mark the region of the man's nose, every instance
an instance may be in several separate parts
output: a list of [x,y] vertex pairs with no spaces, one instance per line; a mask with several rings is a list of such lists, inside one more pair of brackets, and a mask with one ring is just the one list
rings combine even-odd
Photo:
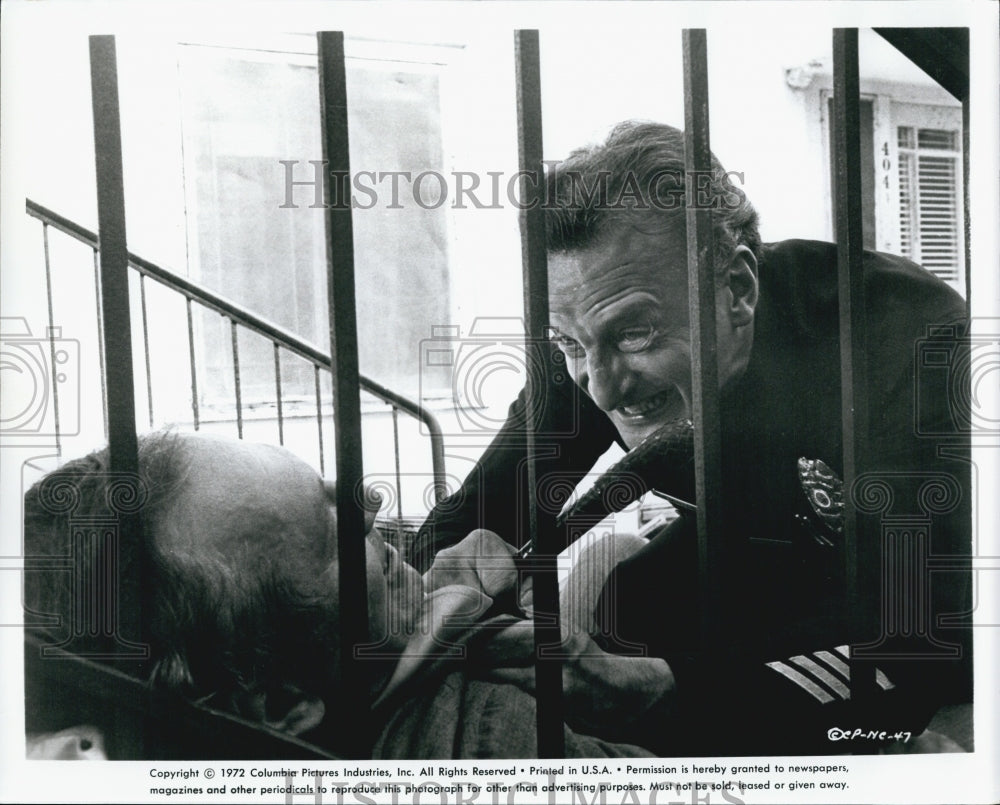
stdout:
[[624,356],[604,350],[599,350],[588,355],[581,374],[577,379],[578,384],[587,392],[602,410],[611,411],[620,406],[625,400],[632,382],[632,374]]

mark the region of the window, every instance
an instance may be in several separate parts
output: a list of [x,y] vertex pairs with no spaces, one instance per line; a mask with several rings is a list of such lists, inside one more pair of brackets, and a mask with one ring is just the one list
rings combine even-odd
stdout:
[[[902,255],[926,268],[964,295],[965,285],[962,167],[962,127],[960,106],[898,101],[891,95],[872,95],[861,99],[862,220],[864,246]],[[833,215],[833,121],[832,98],[828,92],[824,94],[831,169],[831,219]]]
[[906,126],[897,126],[899,185],[899,225],[901,254],[919,263],[946,281],[956,283],[960,280],[962,243],[960,231],[959,177],[961,173],[959,131]]
[[[189,273],[195,279],[328,351],[324,211],[314,207],[315,189],[306,185],[293,188],[294,207],[286,208],[286,167],[281,161],[294,161],[293,180],[310,182],[316,175],[310,160],[321,159],[318,73],[314,54],[184,44],[179,56]],[[393,389],[412,396],[419,387],[419,340],[430,334],[432,326],[450,319],[447,210],[417,204],[412,194],[400,192],[398,204],[383,203],[354,211],[360,370]],[[347,59],[352,173],[375,171],[444,172],[440,100],[440,66],[432,56],[422,61],[408,51],[405,59],[373,58],[368,42],[364,57]],[[199,317],[199,392],[203,406],[232,407],[232,338],[225,321],[210,314]],[[240,333],[240,379],[244,405],[274,400],[274,356],[266,340]],[[285,401],[313,400],[314,378],[310,367],[292,358],[282,364],[282,390]]]

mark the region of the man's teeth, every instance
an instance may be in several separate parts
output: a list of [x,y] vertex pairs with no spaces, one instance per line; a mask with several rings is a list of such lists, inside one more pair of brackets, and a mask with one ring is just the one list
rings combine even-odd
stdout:
[[620,410],[630,416],[636,416],[643,415],[657,409],[663,405],[667,398],[667,392],[661,392],[635,405],[629,406],[622,406]]

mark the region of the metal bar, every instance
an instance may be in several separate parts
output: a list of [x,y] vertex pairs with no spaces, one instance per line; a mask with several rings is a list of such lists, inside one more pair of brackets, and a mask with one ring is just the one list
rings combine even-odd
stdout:
[[[291,332],[256,315],[247,309],[202,286],[138,256],[129,253],[129,265],[143,275],[151,278],[208,308],[273,341],[297,356],[328,369],[332,366],[331,357]],[[362,388],[388,404],[395,405],[409,415],[422,421],[431,441],[432,459],[439,500],[444,498],[445,483],[443,433],[437,418],[429,411],[413,401],[396,393],[365,375],[359,374]],[[97,239],[94,233],[35,202],[26,199],[26,213],[81,242],[96,247]]]
[[716,349],[714,240],[711,205],[697,206],[696,177],[705,175],[712,170],[710,143],[707,56],[707,37],[704,29],[687,29],[682,32],[685,113],[685,160],[687,196],[686,220],[690,326],[692,339],[692,414],[694,433],[699,583],[699,601],[701,646],[705,651],[714,652],[726,645],[727,618],[720,608],[724,558],[722,536],[725,532],[725,514],[722,497],[721,430],[718,363]]
[[50,251],[49,247],[48,226],[43,224],[42,230],[47,302],[47,315],[48,329],[46,334],[49,342],[49,351],[50,367],[52,368],[51,385],[53,408],[53,420],[54,436],[57,456],[62,457],[58,393],[58,384],[55,377],[56,357],[54,319]]
[[555,758],[565,756],[562,691],[562,660],[553,647],[561,644],[560,619],[556,559],[560,546],[556,529],[540,529],[537,502],[537,458],[536,435],[541,426],[546,384],[533,386],[531,380],[549,375],[548,339],[548,286],[545,226],[541,201],[544,196],[543,148],[540,85],[539,39],[537,30],[517,30],[515,34],[515,48],[519,159],[523,202],[520,214],[526,336],[526,360],[540,371],[528,371],[527,422],[528,535],[536,561],[532,570],[535,613],[534,623],[537,735],[538,757]]
[[[153,719],[165,745],[174,751],[168,757],[204,758],[276,759],[337,758],[312,744],[258,723],[252,723],[235,715],[190,702],[151,688],[146,683],[107,665],[70,653],[56,656],[57,662],[39,658],[48,645],[43,639],[26,631],[24,637],[26,686],[38,701],[47,702],[55,695],[96,705],[106,712],[113,710],[125,713],[139,723],[146,719]],[[149,760],[150,756],[124,736],[111,734],[106,724],[97,724],[104,727],[109,755],[117,759]]]
[[393,405],[391,410],[392,414],[394,445],[394,464],[396,488],[397,510],[397,516],[402,525],[402,494],[401,469],[398,418],[398,408]]
[[139,278],[142,325],[144,349],[144,357],[146,378],[148,409],[148,418],[149,426],[152,428],[154,424],[154,418],[153,399],[151,375],[151,365],[149,343],[147,306],[145,280],[145,276],[140,274]]
[[186,296],[186,310],[189,346],[189,359],[191,378],[191,403],[193,418],[193,426],[196,431],[200,428],[199,413],[198,392],[196,358],[192,304],[192,299]]
[[96,318],[98,333],[98,351],[102,406],[102,417],[105,441],[109,435],[107,402],[107,389],[105,375],[106,358],[104,352],[103,335],[103,318],[101,301],[99,252],[97,248],[93,248],[92,253],[94,268],[94,279]]
[[356,748],[363,757],[373,736],[367,735],[369,692],[364,666],[355,652],[369,640],[367,586],[365,567],[364,512],[360,490],[363,475],[354,264],[353,226],[350,193],[346,185],[350,172],[346,75],[342,32],[319,32],[318,39],[323,157],[329,171],[325,177],[328,293],[331,353],[336,359],[332,369],[337,478],[336,495],[340,584],[340,625],[343,687],[346,723],[354,724],[362,734]]
[[970,179],[970,161],[969,157],[970,143],[970,100],[968,96],[968,79],[966,79],[966,96],[962,102],[962,159],[963,193],[963,245],[964,251],[965,287],[966,311],[971,318],[972,283],[971,278],[972,274],[971,235],[971,211],[969,183]]
[[[833,38],[836,235],[837,236],[841,377],[844,488],[849,491],[867,464],[865,452],[869,430],[868,419],[865,301],[862,264],[863,238],[862,225],[858,42],[857,29],[834,29]],[[861,519],[850,494],[845,494],[843,575],[845,582],[844,614],[851,633],[856,634],[857,627],[873,623],[874,605],[873,596],[864,594],[876,590],[873,582],[865,583],[866,565],[869,574],[881,565],[874,541],[860,538]],[[874,686],[874,665],[865,663],[852,668],[852,693],[861,693]],[[875,635],[864,635],[874,640]]]
[[283,412],[280,357],[280,350],[278,342],[272,342],[274,351],[275,383],[279,444],[284,445]]
[[438,419],[429,411],[371,379],[363,375],[359,375],[363,389],[391,405],[406,412],[423,423],[426,428],[431,443],[432,463],[432,472],[434,479],[435,501],[440,502],[446,495],[444,444],[443,433]]
[[320,474],[325,476],[325,461],[323,437],[322,426],[322,402],[320,378],[318,365],[314,365],[314,377],[316,408],[318,436],[318,442],[320,469]]
[[[131,475],[137,482],[139,472],[132,351],[128,265],[115,40],[113,36],[91,36],[89,40],[97,190],[103,331],[108,397],[109,463],[111,472]],[[109,601],[111,633],[131,671],[145,677],[149,648],[144,644],[143,583],[146,571],[142,547],[141,520],[137,512],[119,512],[117,540],[104,557],[106,566],[112,574]]]
[[241,386],[237,324],[230,319],[233,360],[234,386],[235,392],[238,437],[242,440],[243,434],[242,397]]

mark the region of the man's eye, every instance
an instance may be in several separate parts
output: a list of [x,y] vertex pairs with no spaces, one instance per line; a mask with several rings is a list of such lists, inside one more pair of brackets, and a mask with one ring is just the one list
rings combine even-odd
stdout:
[[640,326],[624,328],[619,331],[616,344],[618,350],[625,353],[633,353],[643,351],[652,345],[656,335],[656,328],[651,324],[645,324]]
[[584,353],[582,346],[575,340],[562,334],[558,334],[553,337],[557,347],[569,357],[576,358],[581,357]]

